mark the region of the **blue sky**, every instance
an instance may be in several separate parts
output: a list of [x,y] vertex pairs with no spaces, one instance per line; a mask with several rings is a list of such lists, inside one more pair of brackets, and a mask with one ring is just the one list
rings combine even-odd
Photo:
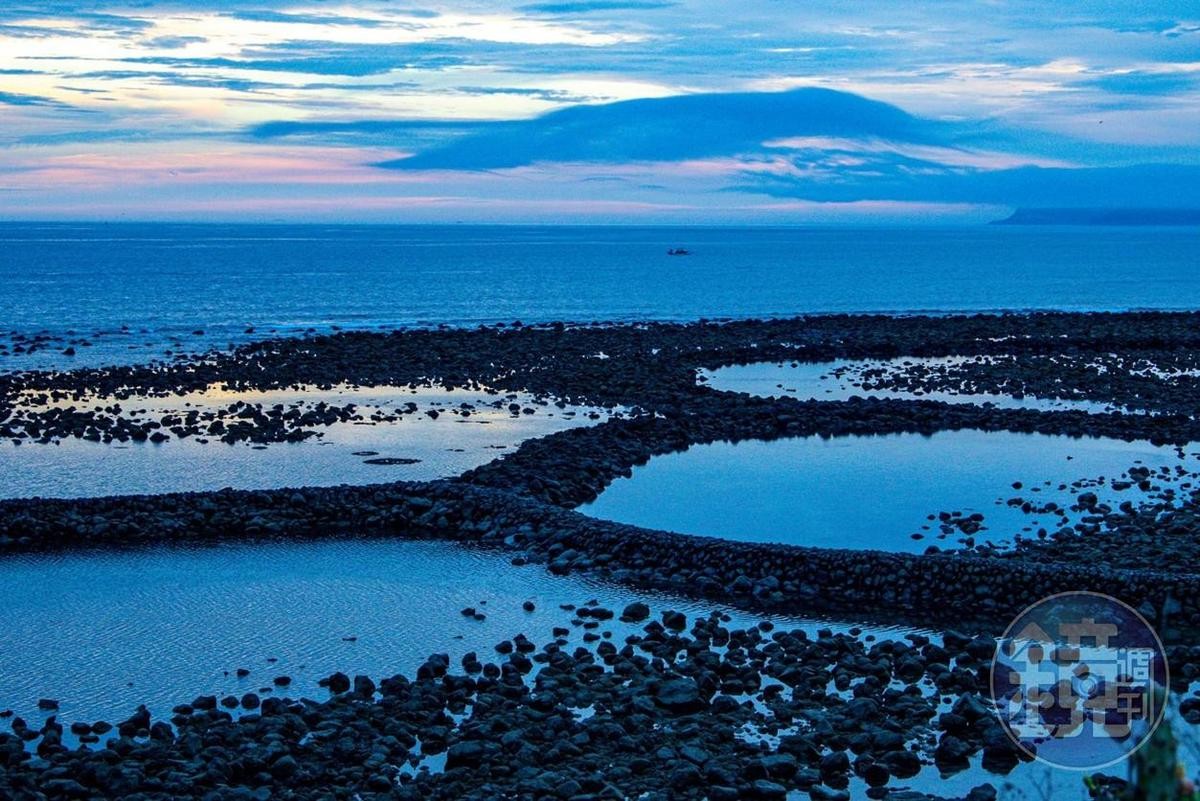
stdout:
[[239,0],[183,2],[14,1],[0,7],[0,218],[673,223],[979,222],[1021,206],[1200,207],[1200,8],[1193,2],[1084,2],[1055,8],[1040,2],[719,2],[683,0],[556,0],[508,3]]

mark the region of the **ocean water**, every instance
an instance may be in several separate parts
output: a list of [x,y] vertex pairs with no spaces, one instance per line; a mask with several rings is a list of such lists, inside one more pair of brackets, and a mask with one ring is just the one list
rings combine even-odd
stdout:
[[[1200,229],[1071,227],[839,228],[748,228],[84,224],[0,223],[0,344],[12,333],[46,332],[78,342],[75,357],[63,357],[61,342],[22,356],[0,354],[0,369],[140,361],[272,335],[317,330],[514,321],[681,320],[826,312],[889,312],[1063,309],[1200,308]],[[692,256],[667,257],[669,247],[687,247]]]

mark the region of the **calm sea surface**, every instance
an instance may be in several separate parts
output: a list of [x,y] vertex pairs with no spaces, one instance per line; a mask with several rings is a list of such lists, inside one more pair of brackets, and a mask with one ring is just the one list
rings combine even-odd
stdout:
[[[883,228],[746,228],[59,224],[0,223],[0,334],[46,332],[89,340],[73,357],[61,357],[62,344],[28,356],[1,356],[0,367],[15,368],[138,361],[271,335],[338,326],[359,328],[511,321],[668,319],[786,315],[806,312],[1178,308],[1200,308],[1200,229],[1031,227]],[[669,247],[687,247],[692,256],[667,257]]]

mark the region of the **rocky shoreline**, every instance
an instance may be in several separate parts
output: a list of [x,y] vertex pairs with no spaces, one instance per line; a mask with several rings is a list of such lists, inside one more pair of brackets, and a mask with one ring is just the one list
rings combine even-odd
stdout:
[[1189,416],[1195,414],[1197,395],[1200,391],[1200,354],[1192,350],[1181,350],[1168,347],[1141,347],[1118,353],[1071,351],[1051,354],[1001,355],[974,356],[948,363],[885,365],[862,370],[852,378],[866,391],[889,390],[920,394],[951,392],[958,394],[989,394],[1071,401],[1092,401],[1130,409]]
[[[939,643],[922,636],[880,641],[852,634],[776,630],[771,623],[731,630],[718,615],[691,619],[667,609],[646,624],[650,609],[639,602],[618,611],[592,603],[564,609],[564,622],[541,647],[522,634],[496,644],[492,654],[467,653],[458,665],[435,653],[412,674],[379,679],[335,673],[324,680],[329,700],[202,696],[176,706],[169,720],[155,719],[144,706],[123,722],[74,723],[69,729],[86,747],[66,748],[63,726],[52,717],[39,729],[13,719],[12,734],[0,734],[0,791],[13,798],[348,798],[439,799],[545,798],[784,799],[792,790],[806,790],[813,799],[849,799],[852,786],[879,800],[925,801],[933,796],[902,788],[928,764],[947,774],[961,771],[981,752],[985,767],[1003,775],[1018,765],[1019,755],[982,697],[993,641],[948,634]],[[621,640],[609,626],[618,615],[624,623],[646,625]],[[984,783],[966,796],[967,801],[992,801],[996,790]],[[951,709],[939,713],[940,695],[958,696]]]
[[[115,406],[134,397],[171,397],[219,383],[234,388],[431,385],[528,393],[544,402],[622,409],[627,416],[525,442],[515,453],[449,481],[62,500],[0,500],[0,553],[189,540],[319,537],[333,532],[453,540],[509,549],[515,560],[542,562],[555,573],[583,572],[630,586],[710,599],[756,611],[823,611],[998,631],[1013,614],[1053,589],[1094,590],[1119,597],[1161,623],[1180,680],[1199,676],[1200,572],[1189,569],[1200,557],[1200,492],[1190,483],[1116,510],[1078,492],[1075,526],[1004,551],[980,547],[916,555],[734,542],[659,532],[589,518],[571,511],[653,456],[712,441],[973,429],[1138,439],[1178,446],[1200,441],[1195,395],[1172,374],[1122,380],[1086,369],[1071,378],[1089,398],[1118,386],[1122,404],[1134,393],[1149,415],[1009,410],[928,402],[868,400],[825,402],[759,398],[714,391],[696,382],[696,370],[757,361],[1000,355],[1013,384],[992,382],[993,392],[1045,382],[1053,353],[1117,364],[1176,363],[1200,344],[1200,314],[1016,315],[926,318],[841,316],[683,325],[548,326],[336,335],[266,342],[161,366],[0,375],[0,428],[11,438],[129,436],[139,431]],[[637,642],[568,653],[564,643],[513,648],[501,666],[464,665],[465,677],[432,663],[415,677],[359,685],[322,703],[275,701],[236,720],[205,702],[177,713],[173,729],[138,715],[105,749],[66,751],[50,729],[0,735],[1,787],[33,797],[168,796],[185,789],[199,798],[320,797],[320,786],[336,788],[334,797],[681,797],[782,797],[789,789],[809,789],[813,798],[840,798],[843,777],[903,776],[896,737],[935,720],[936,706],[888,685],[928,677],[958,704],[925,752],[958,761],[981,750],[996,765],[1011,759],[972,696],[988,684],[982,643],[948,634],[945,643],[869,644],[828,638],[816,643],[766,630],[722,634],[720,621],[693,621],[690,636],[665,619]],[[763,686],[766,675],[797,691],[768,693],[776,720],[808,719],[821,735],[769,753],[749,753],[737,738],[711,733],[739,727],[755,713],[737,698]],[[327,423],[255,410],[241,418],[246,439],[297,436]],[[388,768],[411,758],[418,742],[429,753],[447,753],[446,773],[405,778]],[[843,708],[824,694],[831,665],[865,681]],[[102,395],[109,408],[72,413],[27,401],[39,395],[59,403]],[[175,437],[202,436],[218,419],[180,420]],[[636,737],[652,724],[669,733],[662,748],[650,749]],[[577,721],[567,710],[589,707],[610,711]],[[23,742],[39,741],[32,758]]]

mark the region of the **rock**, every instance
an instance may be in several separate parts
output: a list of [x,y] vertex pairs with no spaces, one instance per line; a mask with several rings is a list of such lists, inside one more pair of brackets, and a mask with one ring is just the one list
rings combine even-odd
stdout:
[[969,744],[954,735],[944,734],[940,740],[934,754],[935,762],[940,766],[957,766],[966,763],[969,756],[973,750]]
[[753,782],[751,786],[751,797],[761,799],[783,799],[787,797],[787,789],[783,785],[764,779],[760,779]]
[[289,779],[299,771],[300,767],[295,758],[288,753],[278,759],[271,765],[270,770],[271,775],[278,779]]
[[373,696],[376,690],[376,685],[370,678],[364,675],[355,675],[353,682],[353,689],[355,694],[365,698],[369,698]]
[[449,747],[446,758],[446,769],[452,769],[458,767],[478,768],[487,753],[484,743],[474,740],[457,743]]
[[799,766],[795,757],[790,754],[783,753],[766,756],[758,760],[761,767],[770,778],[777,779],[789,779],[796,775]]
[[815,785],[809,789],[809,796],[812,801],[849,801],[851,797],[849,793],[844,791],[832,789],[821,785]]
[[649,617],[650,610],[647,604],[640,602],[633,602],[625,607],[620,617],[623,622],[641,622]]
[[686,616],[682,613],[671,610],[667,610],[662,613],[663,624],[666,628],[678,631],[685,630],[687,623]]
[[674,713],[681,714],[696,712],[707,706],[700,696],[699,690],[695,682],[689,679],[675,679],[660,683],[653,692],[653,697],[656,704]]
[[922,765],[919,757],[913,752],[901,749],[884,754],[883,761],[893,774],[900,778],[911,778],[919,773]]
[[48,795],[54,798],[75,798],[82,799],[89,798],[92,794],[89,790],[75,780],[67,778],[55,778],[49,780],[43,785]]
[[136,712],[128,719],[118,724],[117,729],[124,736],[135,736],[138,732],[149,729],[151,718],[149,711],[145,705],[139,705]]
[[819,768],[822,775],[827,776],[838,775],[848,773],[850,769],[850,761],[848,756],[845,751],[834,751],[823,756],[819,761]]
[[688,763],[679,764],[670,772],[669,779],[670,786],[678,790],[685,790],[688,788],[696,786],[702,783],[702,778],[699,769],[695,764]]
[[322,681],[318,683],[327,687],[331,693],[338,694],[347,692],[351,687],[351,679],[344,673],[340,672],[336,672]]
[[863,778],[870,787],[881,787],[887,784],[890,779],[890,771],[883,764],[877,763],[872,763],[864,768],[862,775]]

